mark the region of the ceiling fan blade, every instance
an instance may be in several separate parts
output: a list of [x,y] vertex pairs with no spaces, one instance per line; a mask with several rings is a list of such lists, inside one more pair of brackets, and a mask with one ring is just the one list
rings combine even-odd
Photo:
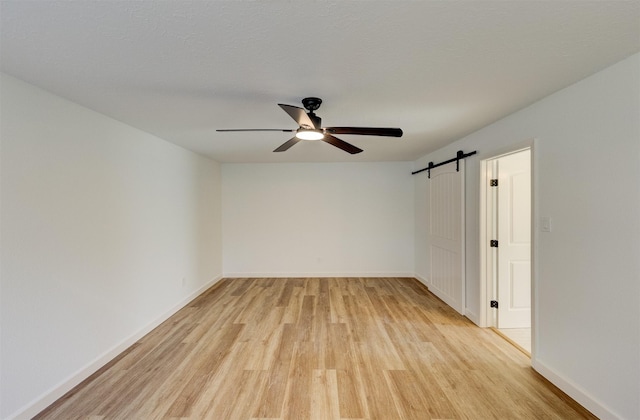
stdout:
[[325,128],[326,132],[333,134],[365,135],[376,136],[401,137],[403,135],[403,131],[398,128],[385,128],[363,127],[329,127]]
[[215,131],[220,132],[243,132],[264,131],[268,131],[287,132],[293,132],[297,130],[289,129],[218,129]]
[[297,122],[300,127],[307,128],[319,128],[321,127],[316,127],[314,123],[309,117],[304,109],[299,107],[283,104],[278,104],[283,110]]
[[301,141],[298,137],[293,137],[274,150],[274,152],[282,152],[287,150],[294,145],[300,141]]
[[326,134],[322,140],[349,153],[352,154],[356,154],[362,152],[363,150],[346,142],[331,135]]

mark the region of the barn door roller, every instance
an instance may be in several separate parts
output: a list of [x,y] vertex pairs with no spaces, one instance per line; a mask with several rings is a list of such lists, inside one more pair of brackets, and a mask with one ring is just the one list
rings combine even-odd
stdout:
[[470,152],[465,154],[462,150],[457,152],[456,157],[436,164],[430,161],[427,167],[411,173],[414,175],[422,172],[427,171],[428,177],[430,179],[430,171],[435,168],[452,162],[456,162],[456,171],[459,171],[459,164],[460,160],[476,154],[477,151]]

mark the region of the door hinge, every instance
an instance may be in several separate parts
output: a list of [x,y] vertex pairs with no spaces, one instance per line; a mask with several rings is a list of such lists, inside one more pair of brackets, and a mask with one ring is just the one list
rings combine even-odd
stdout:
[[497,249],[498,245],[498,240],[490,240],[490,247],[496,247]]
[[498,179],[491,179],[490,182],[490,186],[493,187],[497,187],[498,185]]
[[498,301],[495,300],[491,300],[490,303],[490,307],[493,308],[498,308]]

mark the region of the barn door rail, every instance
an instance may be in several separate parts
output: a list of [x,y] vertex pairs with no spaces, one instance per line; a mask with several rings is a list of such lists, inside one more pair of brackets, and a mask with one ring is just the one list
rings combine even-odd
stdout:
[[412,172],[412,176],[413,175],[423,172],[427,170],[428,178],[430,178],[430,170],[435,168],[449,163],[456,162],[456,171],[459,171],[459,161],[468,157],[476,154],[478,151],[474,151],[467,153],[462,152],[461,150],[457,152],[456,157],[436,164],[432,163],[434,162],[429,162],[428,167]]

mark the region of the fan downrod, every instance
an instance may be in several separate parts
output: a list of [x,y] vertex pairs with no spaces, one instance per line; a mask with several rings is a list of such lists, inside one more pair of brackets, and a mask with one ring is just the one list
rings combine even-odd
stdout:
[[302,98],[302,103],[305,109],[312,113],[319,108],[322,102],[323,101],[319,98],[315,97],[307,97],[303,99]]

